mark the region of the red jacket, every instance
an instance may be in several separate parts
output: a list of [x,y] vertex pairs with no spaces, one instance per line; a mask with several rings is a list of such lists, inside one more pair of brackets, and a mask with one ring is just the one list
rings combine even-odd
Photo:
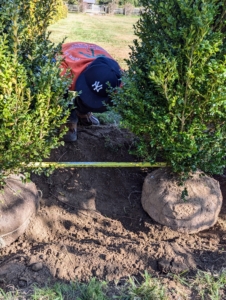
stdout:
[[72,83],[70,87],[71,90],[75,90],[76,81],[78,77],[85,68],[94,60],[98,57],[103,56],[113,59],[113,57],[105,50],[99,46],[94,44],[81,42],[70,42],[72,43],[67,43],[62,45],[62,49],[64,60],[61,66],[63,70],[61,75],[65,74],[66,70],[70,69],[73,77],[73,79]]

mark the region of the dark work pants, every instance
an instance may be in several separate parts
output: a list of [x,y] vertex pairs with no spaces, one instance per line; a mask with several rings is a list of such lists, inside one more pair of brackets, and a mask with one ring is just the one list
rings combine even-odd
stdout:
[[104,105],[99,108],[93,108],[85,106],[81,99],[78,97],[77,96],[74,100],[74,106],[76,107],[75,109],[71,109],[71,112],[69,117],[68,122],[76,123],[78,122],[78,118],[76,112],[76,111],[81,114],[86,114],[90,112],[96,112],[101,113],[106,111],[107,109],[105,105]]

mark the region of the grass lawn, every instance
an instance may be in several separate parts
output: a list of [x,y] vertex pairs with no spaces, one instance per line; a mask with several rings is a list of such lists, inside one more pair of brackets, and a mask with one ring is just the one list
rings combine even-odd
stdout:
[[71,42],[73,41],[95,43],[102,47],[110,53],[115,60],[117,60],[120,65],[125,70],[127,67],[124,59],[129,58],[129,45],[132,45],[135,37],[133,25],[138,21],[139,17],[135,16],[107,15],[103,16],[97,15],[91,15],[79,13],[69,13],[67,18],[59,21],[48,28],[51,32],[50,37],[52,41],[57,43],[65,39],[65,42]]
[[40,288],[34,286],[26,290],[27,291],[13,289],[13,291],[5,292],[0,289],[0,300],[111,300],[115,299],[122,300],[186,300],[190,299],[205,300],[224,300],[225,298],[226,274],[224,270],[221,274],[214,276],[206,272],[198,272],[195,278],[187,278],[182,275],[177,275],[169,274],[165,279],[172,283],[164,284],[164,278],[152,278],[149,274],[145,273],[143,276],[143,282],[139,283],[135,278],[131,277],[125,283],[123,286],[117,286],[117,282],[113,285],[103,281],[98,281],[93,277],[88,283],[70,282],[70,284],[62,283],[59,282],[52,286],[48,286]]

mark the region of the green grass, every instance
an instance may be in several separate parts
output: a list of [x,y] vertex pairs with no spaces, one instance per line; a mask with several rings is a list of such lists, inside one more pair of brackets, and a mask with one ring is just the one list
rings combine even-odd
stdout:
[[2,289],[0,289],[0,300],[13,300],[22,299],[21,296],[22,298],[21,292],[16,290],[16,291],[11,292],[10,290],[10,292],[6,292]]
[[83,14],[69,13],[67,18],[59,21],[49,27],[49,31],[51,31],[50,37],[52,41],[57,43],[62,41],[65,37],[65,42],[74,42],[72,41],[95,43],[107,50],[112,56],[119,63],[122,68],[126,69],[126,62],[123,60],[129,58],[129,45],[132,45],[135,37],[133,25],[138,21],[139,17],[135,16],[126,16],[108,15],[104,16]]
[[69,284],[56,283],[52,288],[48,287],[44,288],[35,288],[33,294],[30,299],[35,300],[45,299],[46,300],[68,300],[72,299],[81,300],[106,300],[107,298],[105,293],[104,290],[107,284],[104,282],[100,282],[98,281],[94,278],[92,278],[88,284],[76,282],[73,282]]
[[112,111],[106,111],[108,112],[100,113],[95,113],[95,116],[99,119],[100,123],[101,124],[105,125],[107,124],[111,124],[119,126],[121,118],[119,115]]
[[143,277],[144,277],[144,281],[140,284],[134,277],[130,277],[126,286],[125,287],[126,291],[121,295],[117,297],[118,299],[125,300],[134,300],[132,299],[141,300],[149,300],[154,299],[163,300],[167,300],[166,291],[166,289],[164,288],[159,280],[155,278],[152,278],[146,271]]
[[[114,285],[103,281],[99,281],[93,278],[87,283],[81,283],[76,281],[68,284],[59,282],[51,286],[47,286],[43,288],[34,287],[28,292],[17,290],[14,287],[14,290],[10,292],[5,292],[0,289],[0,300],[83,300],[112,300],[116,299],[121,300],[164,300],[179,299],[216,300],[226,300],[226,271],[224,270],[219,274],[215,275],[208,272],[201,272],[200,270],[194,278],[189,277],[185,274],[177,275],[167,274],[169,275],[159,278],[155,278],[146,272],[143,276],[143,281],[139,282],[136,278],[130,277],[122,286],[117,284],[116,281]],[[175,286],[173,288],[168,284],[163,283],[164,278],[175,282]]]
[[217,274],[212,273],[208,272],[204,272],[199,270],[198,271],[195,277],[196,278],[189,278],[183,275],[174,275],[173,278],[175,282],[179,282],[182,286],[191,291],[193,295],[195,295],[194,299],[207,300],[225,300],[226,298],[226,270],[222,268],[222,271]]
[[194,285],[198,287],[197,291],[201,299],[206,299],[217,300],[226,299],[226,271],[225,269],[222,273],[214,275],[208,272],[203,272],[199,271],[195,280]]
[[52,286],[48,286],[41,288],[34,286],[32,290],[31,290],[25,294],[24,292],[17,290],[11,291],[7,293],[0,289],[0,300],[23,300],[27,299],[32,300],[75,300],[73,299],[80,300],[107,300],[108,298],[106,294],[107,283],[98,281],[94,278],[92,278],[89,283],[85,284],[86,283],[72,282],[69,284],[61,283],[57,283]]

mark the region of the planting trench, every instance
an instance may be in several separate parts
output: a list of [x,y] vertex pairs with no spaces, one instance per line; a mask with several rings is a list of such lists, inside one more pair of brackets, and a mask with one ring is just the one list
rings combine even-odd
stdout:
[[[177,273],[189,269],[192,275],[197,269],[207,271],[211,270],[220,271],[222,267],[226,267],[226,176],[214,176],[219,180],[223,196],[223,204],[218,221],[211,229],[195,234],[188,235],[179,233],[157,223],[146,214],[141,205],[141,194],[144,177],[154,169],[126,168],[66,168],[55,170],[51,177],[32,175],[32,180],[42,193],[40,208],[36,217],[32,219],[25,233],[16,241],[9,246],[0,250],[0,288],[6,288],[9,284],[21,288],[26,288],[35,283],[41,286],[58,280],[68,281],[77,279],[87,281],[94,276],[101,280],[116,280],[123,281],[129,275],[138,275],[143,274],[145,270],[154,275],[163,275],[169,272]],[[77,142],[63,146],[52,152],[50,161],[134,161],[135,157],[127,153],[133,146],[133,137],[126,131],[114,126],[99,126],[94,128],[79,128],[79,137]]]

